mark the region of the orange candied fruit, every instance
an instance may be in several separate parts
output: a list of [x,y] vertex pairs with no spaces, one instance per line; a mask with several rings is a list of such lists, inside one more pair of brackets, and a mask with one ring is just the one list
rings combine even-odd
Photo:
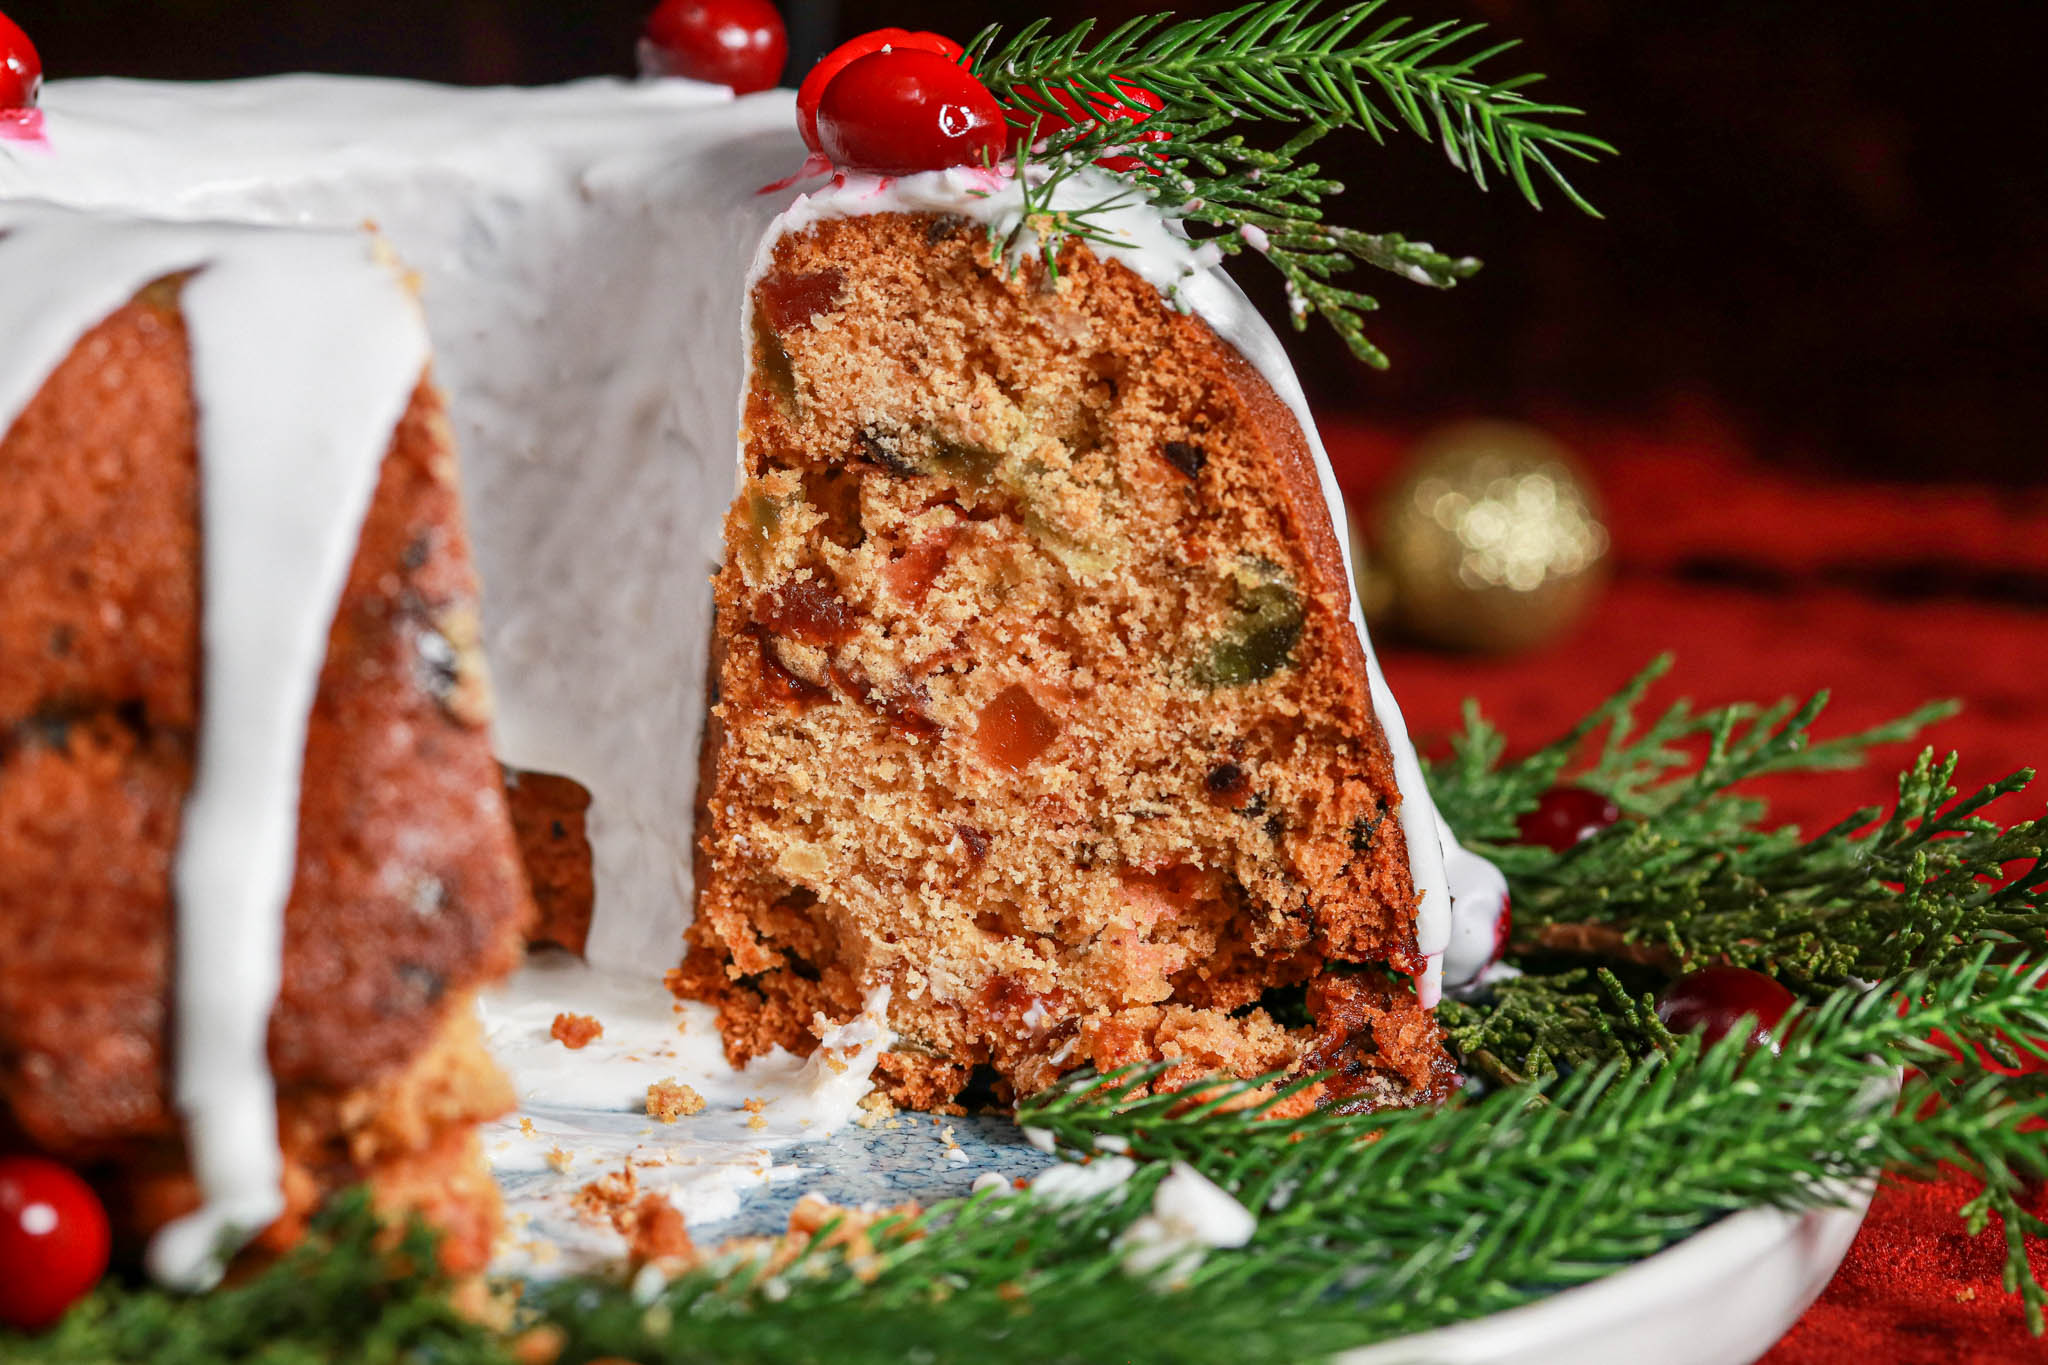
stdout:
[[1061,728],[1023,685],[1013,684],[996,695],[979,713],[975,741],[982,757],[990,764],[1014,772],[1021,772],[1044,753],[1058,737]]

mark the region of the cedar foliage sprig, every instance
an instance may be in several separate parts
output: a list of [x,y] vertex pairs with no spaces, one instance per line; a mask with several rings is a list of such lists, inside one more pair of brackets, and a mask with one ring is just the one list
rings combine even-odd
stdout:
[[[2048,1035],[2048,999],[2027,974],[1986,976],[1982,956],[1956,970],[1918,974],[1890,990],[1842,991],[1802,1020],[1782,1054],[1744,1055],[1739,1037],[1702,1054],[1692,1038],[1633,1068],[1612,1063],[1431,1111],[1268,1118],[1287,1091],[1257,1101],[1259,1080],[1223,1082],[1192,1108],[1182,1093],[1149,1094],[1156,1067],[1076,1078],[1023,1102],[1018,1119],[1052,1136],[1071,1159],[1101,1160],[1106,1146],[1139,1159],[1129,1182],[1094,1200],[1067,1204],[1011,1192],[987,1193],[875,1226],[871,1256],[820,1233],[796,1262],[772,1274],[746,1264],[708,1267],[672,1285],[657,1302],[656,1325],[620,1291],[595,1299],[583,1288],[544,1290],[540,1302],[586,1349],[648,1361],[917,1359],[972,1362],[1202,1359],[1220,1339],[1243,1361],[1295,1361],[1524,1304],[1559,1289],[1606,1275],[1727,1213],[1760,1205],[1797,1210],[1838,1204],[1883,1168],[1924,1173],[1946,1160],[2015,1202],[2022,1181],[2048,1174],[2048,1150],[2021,1125],[2048,1114],[2048,1089],[1987,1074],[1972,1059],[1923,1042],[1934,1029],[1964,1041]],[[1123,1267],[1118,1239],[1144,1213],[1172,1161],[1194,1166],[1259,1214],[1258,1232],[1242,1251],[1214,1252],[1169,1288],[1135,1278]],[[1890,1089],[1900,1066],[1917,1066],[1896,1106]]]
[[[1763,829],[1764,804],[1741,785],[1763,775],[1859,765],[1875,746],[1906,741],[1956,708],[1939,702],[1858,734],[1818,742],[1811,731],[1828,698],[1697,710],[1681,699],[1646,721],[1641,714],[1646,691],[1669,667],[1668,657],[1652,664],[1561,740],[1515,762],[1502,762],[1503,738],[1470,707],[1449,759],[1431,769],[1432,791],[1461,840],[1497,861],[1515,891],[1515,951],[1571,954],[1668,967],[1718,960],[1763,970],[1813,999],[1840,985],[1956,963],[1988,944],[1996,960],[2030,950],[2048,937],[2048,824],[2032,820],[2005,826],[1982,814],[1992,802],[2025,788],[2034,774],[2026,769],[1958,799],[1954,755],[1939,761],[1927,750],[1898,778],[1898,800],[1888,814],[1875,806],[1857,811],[1812,838],[1793,828]],[[1561,855],[1515,841],[1515,820],[1568,772],[1571,781],[1609,795],[1629,818]]]
[[[1475,45],[1484,25],[1381,20],[1382,0],[1324,9],[1313,0],[1265,0],[1206,18],[1174,21],[1167,14],[1137,17],[1098,37],[1090,20],[1057,34],[1041,19],[1010,34],[990,25],[969,46],[963,61],[1032,133],[1039,117],[1121,99],[1118,80],[1150,91],[1164,103],[1138,132],[1130,122],[1085,120],[1049,139],[1048,156],[1078,168],[1111,153],[1135,163],[1124,174],[1128,183],[1184,223],[1216,230],[1204,238],[1226,255],[1254,246],[1284,277],[1297,330],[1312,313],[1330,323],[1362,361],[1384,368],[1387,358],[1364,335],[1361,315],[1378,307],[1375,298],[1334,282],[1359,261],[1440,288],[1472,276],[1480,264],[1389,233],[1364,233],[1325,222],[1322,203],[1344,188],[1302,157],[1322,138],[1339,130],[1361,130],[1378,142],[1401,128],[1440,142],[1450,160],[1485,189],[1490,174],[1504,176],[1538,207],[1546,183],[1589,214],[1595,211],[1565,175],[1564,164],[1614,152],[1607,142],[1569,124],[1581,111],[1528,97],[1535,75],[1492,79],[1478,69],[1516,44]],[[1238,128],[1255,119],[1295,128],[1279,147],[1255,147]]]
[[[876,1222],[863,1245],[825,1226],[783,1263],[735,1249],[657,1290],[594,1277],[534,1289],[521,1330],[538,1330],[572,1360],[614,1355],[644,1362],[1048,1362],[1206,1358],[1221,1339],[1242,1362],[1297,1361],[1505,1309],[1616,1271],[1727,1214],[1760,1205],[1795,1210],[1841,1205],[1882,1169],[1922,1174],[1949,1162],[1987,1182],[1978,1216],[2006,1219],[2014,1281],[2037,1325],[2045,1296],[2027,1268],[2020,1236],[2041,1229],[2018,1212],[2023,1183],[2048,1176],[2048,1149],[2024,1125],[2048,1116],[2048,1081],[1988,1074],[1972,1049],[2002,1035],[2047,1060],[2048,1006],[2041,955],[1997,972],[1983,947],[1963,963],[1868,990],[1841,990],[1802,1018],[1779,1053],[1744,1054],[1739,1036],[1703,1052],[1691,1037],[1629,1069],[1613,1063],[1425,1111],[1270,1118],[1285,1092],[1259,1098],[1261,1080],[1220,1082],[1199,1106],[1149,1091],[1155,1067],[1072,1079],[1023,1103],[1019,1120],[1047,1132],[1073,1160],[1117,1146],[1139,1160],[1127,1180],[1089,1199],[995,1190]],[[106,1291],[46,1338],[0,1338],[10,1361],[441,1361],[485,1365],[515,1359],[511,1342],[453,1312],[427,1236],[415,1227],[396,1250],[360,1195],[324,1217],[313,1241],[242,1286],[194,1302],[153,1291]],[[1167,1284],[1127,1270],[1119,1245],[1175,1161],[1192,1165],[1258,1213],[1258,1230],[1244,1249],[1214,1252]],[[1947,1050],[1924,1041],[1937,1030],[1961,1045]],[[1890,1087],[1909,1066],[1897,1104]]]

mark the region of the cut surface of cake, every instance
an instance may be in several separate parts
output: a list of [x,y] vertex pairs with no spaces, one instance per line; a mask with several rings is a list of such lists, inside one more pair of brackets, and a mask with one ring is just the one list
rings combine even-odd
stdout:
[[884,984],[898,1041],[879,1073],[898,1104],[948,1104],[983,1066],[1009,1095],[1035,1091],[1069,1068],[1175,1060],[1180,1077],[1328,1068],[1333,1078],[1301,1099],[1391,1105],[1440,1097],[1451,1075],[1435,1026],[1407,979],[1426,971],[1392,756],[1374,709],[1347,571],[1313,455],[1294,414],[1239,351],[1123,261],[1070,237],[1051,254],[1003,245],[993,214],[917,211],[868,185],[831,188],[769,236],[749,299],[751,362],[742,429],[744,483],[727,519],[718,601],[717,703],[708,748],[697,917],[678,989],[716,1001],[735,1062],[777,1045],[800,1051]]

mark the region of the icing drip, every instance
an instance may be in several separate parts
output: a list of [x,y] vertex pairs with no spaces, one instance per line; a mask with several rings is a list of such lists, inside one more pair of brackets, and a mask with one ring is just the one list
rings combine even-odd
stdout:
[[149,1250],[149,1269],[164,1282],[196,1290],[219,1278],[221,1253],[268,1225],[283,1208],[274,1089],[267,1056],[267,1028],[280,979],[284,913],[293,875],[300,771],[307,723],[335,607],[385,447],[428,358],[424,329],[410,296],[361,234],[261,233],[242,228],[118,221],[19,202],[0,206],[0,275],[11,282],[0,301],[0,332],[12,340],[0,377],[0,430],[8,426],[82,334],[154,279],[196,268],[182,295],[198,416],[202,553],[201,718],[194,783],[184,805],[172,881],[176,905],[172,1098],[182,1117],[202,1207],[163,1229]]
[[[1219,265],[1217,250],[1192,243],[1157,211],[1138,202],[1119,181],[1088,168],[1062,181],[1053,194],[1055,208],[1078,208],[1121,201],[1117,206],[1090,216],[1101,237],[1090,240],[1092,250],[1126,265],[1157,288],[1176,306],[1196,314],[1251,363],[1291,411],[1310,447],[1345,564],[1347,588],[1355,582],[1341,494],[1299,381],[1277,336]],[[1400,819],[1417,896],[1417,941],[1429,964],[1416,984],[1424,1006],[1434,1006],[1441,994],[1444,954],[1451,941],[1453,902],[1462,895],[1476,902],[1485,900],[1499,874],[1485,861],[1460,849],[1454,876],[1446,858],[1456,842],[1433,804],[1413,742],[1378,662],[1355,590],[1350,591],[1350,617],[1365,655],[1373,705],[1389,744],[1402,801]],[[974,167],[894,178],[847,175],[797,200],[773,225],[755,255],[748,288],[766,272],[775,240],[826,219],[890,212],[953,214],[994,226],[1005,237],[1022,216],[1022,193],[1015,180]],[[1035,249],[1027,231],[1017,249]]]

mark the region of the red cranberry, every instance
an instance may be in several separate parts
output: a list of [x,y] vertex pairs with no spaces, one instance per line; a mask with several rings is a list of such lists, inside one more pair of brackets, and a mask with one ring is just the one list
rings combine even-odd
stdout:
[[26,109],[35,107],[38,101],[43,72],[40,57],[25,32],[4,13],[0,13],[0,110]]
[[797,100],[799,130],[807,147],[814,153],[822,152],[818,128],[818,114],[825,89],[839,73],[856,60],[884,50],[935,52],[955,62],[964,54],[961,46],[940,34],[884,27],[859,36],[843,44],[819,60],[799,85]]
[[890,49],[856,59],[829,83],[819,106],[818,126],[822,152],[839,166],[890,176],[991,162],[1004,148],[1008,131],[1001,111],[990,92],[968,71],[940,53]]
[[739,95],[771,88],[778,83],[787,55],[787,40],[782,18],[769,0],[664,0],[647,20],[642,67],[650,74],[682,77],[731,87]]
[[1790,991],[1774,979],[1757,971],[1729,966],[1714,966],[1690,972],[1668,985],[1658,1003],[1658,1016],[1674,1033],[1701,1032],[1709,1046],[1730,1034],[1744,1015],[1753,1016],[1749,1046],[1779,1051],[1780,1043],[1775,1031],[1796,1000]]
[[1501,960],[1504,956],[1511,938],[1512,924],[1512,896],[1504,894],[1498,916],[1495,922],[1493,947],[1488,961],[1490,965]]
[[1545,792],[1534,809],[1522,815],[1518,823],[1520,842],[1540,845],[1562,853],[1618,822],[1622,815],[1618,806],[1603,794],[1575,786],[1560,786]]
[[68,1167],[36,1156],[0,1157],[0,1324],[31,1332],[53,1324],[100,1279],[109,1261],[110,1231],[105,1210],[93,1190]]

